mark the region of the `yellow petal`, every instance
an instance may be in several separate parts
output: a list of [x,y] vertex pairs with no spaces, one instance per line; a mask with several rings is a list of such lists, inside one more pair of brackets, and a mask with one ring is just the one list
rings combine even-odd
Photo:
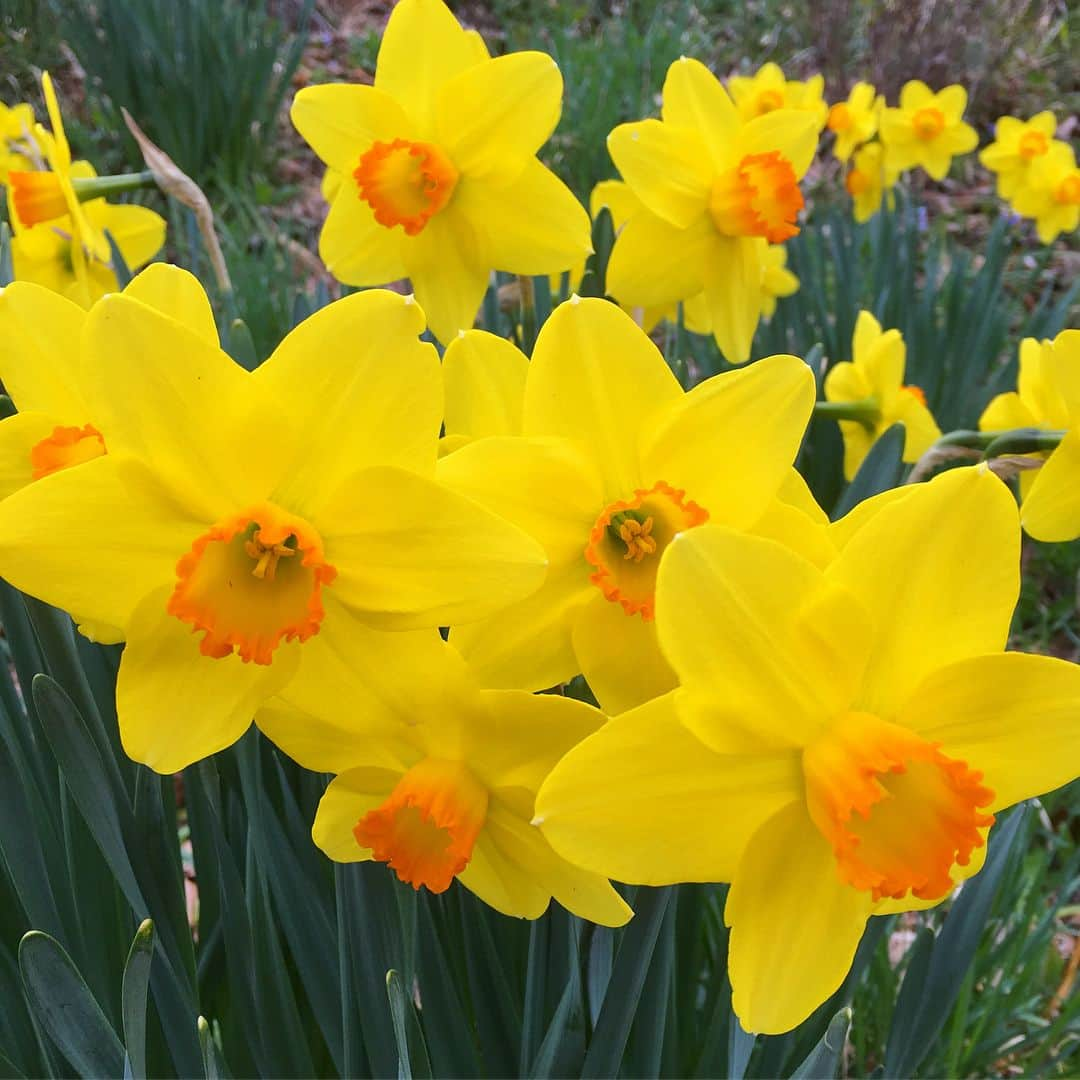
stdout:
[[951,662],[1003,649],[1019,589],[1019,533],[1016,507],[1008,488],[983,466],[952,470],[881,508],[855,532],[827,572],[830,578],[856,594],[872,617],[874,625],[868,630],[870,657],[857,707],[881,716],[892,716],[928,674]]
[[[764,359],[746,369],[711,377],[668,407],[641,449],[642,469],[647,480],[664,480],[682,490],[710,513],[710,521],[746,528],[760,516],[789,474],[810,417],[816,392],[813,375],[807,365],[795,356],[778,355]],[[748,446],[756,447],[752,456],[745,453]]]
[[0,420],[0,500],[32,482],[34,470],[30,456],[32,449],[39,443],[53,434],[58,422],[56,417],[37,412],[24,412]]
[[801,511],[815,522],[822,525],[828,525],[828,517],[818,504],[806,481],[794,466],[785,476],[777,496],[785,502]]
[[328,561],[339,570],[333,584],[334,594],[367,624],[384,629],[423,629],[481,618],[533,592],[543,580],[547,562],[542,549],[520,530],[466,498],[422,476],[392,467],[378,467],[355,472],[323,506],[312,522],[324,539]]
[[182,268],[164,263],[157,263],[136,275],[124,289],[124,294],[172,318],[185,326],[214,348],[220,343],[215,317],[205,290],[197,278]]
[[433,473],[442,407],[442,392],[438,357],[433,345],[418,340],[425,327],[424,314],[410,299],[386,290],[367,290],[331,303],[295,327],[253,376],[289,413],[297,436],[295,457],[273,497],[308,517],[356,470],[377,465],[391,465],[428,474]]
[[737,160],[746,155],[767,153],[777,151],[790,162],[797,178],[801,179],[808,170],[816,151],[820,127],[814,114],[803,110],[779,109],[754,118],[739,131],[734,155]]
[[384,285],[406,276],[406,266],[403,253],[407,239],[401,229],[385,227],[376,221],[371,206],[361,197],[351,177],[345,177],[337,191],[319,237],[319,254],[332,276],[347,284],[361,286],[375,286]]
[[673,689],[678,684],[675,674],[661,652],[654,620],[645,621],[638,615],[627,615],[620,604],[607,600],[597,589],[594,596],[580,611],[573,627],[573,646],[582,672],[601,707],[611,715],[624,712]]
[[349,770],[334,778],[328,786],[320,801],[312,828],[312,840],[331,859],[337,862],[352,862],[371,861],[371,849],[360,847],[352,830],[365,814],[381,805],[392,792],[401,776],[398,772],[376,767],[357,767]]
[[454,197],[455,211],[467,218],[475,231],[486,264],[499,270],[528,275],[559,273],[584,260],[591,251],[591,230],[588,216],[569,188],[538,160],[530,158],[511,180],[465,177],[460,181]]
[[979,420],[979,429],[983,431],[993,431],[1032,426],[1038,426],[1038,421],[1024,404],[1019,394],[1014,391],[997,395],[990,401]]
[[0,503],[0,574],[18,588],[89,621],[123,628],[135,607],[149,591],[175,581],[175,564],[207,526],[202,520],[183,516],[143,467],[106,455],[73,468],[59,471],[22,489]]
[[166,220],[148,207],[131,204],[103,204],[99,213],[91,212],[90,203],[87,207],[87,216],[96,227],[111,233],[129,270],[136,270],[145,265],[161,251],[164,245],[166,232]]
[[389,94],[372,86],[340,83],[331,83],[305,87],[297,92],[290,110],[290,117],[298,132],[327,166],[339,173],[349,176],[358,165],[360,158],[374,141],[391,141],[396,138],[408,139],[412,134],[412,126],[403,109]]
[[670,693],[620,716],[569,752],[546,779],[537,798],[536,815],[544,834],[556,851],[572,862],[628,883],[658,885],[691,881],[710,882],[731,880],[748,839],[765,819],[800,796],[802,780],[797,754],[721,755],[712,751],[679,722]]
[[733,996],[732,1006],[745,1031],[776,1035],[794,1028],[839,988],[849,970],[871,908],[869,893],[854,889],[840,881],[832,849],[812,823],[804,804],[795,802],[776,813],[752,836],[736,871],[725,909],[725,920],[731,927],[728,964]]
[[275,651],[272,665],[245,664],[234,654],[221,659],[208,658],[199,651],[199,639],[190,626],[165,612],[170,588],[153,591],[139,603],[126,626],[127,640],[117,679],[117,707],[121,738],[126,754],[161,773],[174,773],[231,745],[246,731],[259,704],[284,686],[295,670],[300,646],[284,646]]
[[942,752],[982,772],[995,797],[990,809],[997,811],[1024,799],[1044,794],[1076,778],[1080,756],[1080,666],[1056,658],[1012,652],[966,658],[935,671],[922,683],[900,713],[899,721],[942,746]]
[[445,429],[447,435],[462,435],[472,438],[520,434],[528,360],[511,342],[487,331],[471,330],[453,340],[444,352],[442,368],[445,387]]
[[622,176],[648,209],[677,226],[685,229],[705,214],[713,177],[713,168],[704,142],[695,132],[653,120],[618,125],[608,136],[607,145],[612,158]]
[[700,61],[683,56],[669,66],[663,89],[662,115],[664,123],[694,130],[701,138],[709,152],[714,168],[718,170],[727,167],[734,150],[733,144],[740,125],[738,112],[733,102],[716,77]]
[[660,566],[657,590],[657,623],[662,649],[682,681],[679,705],[683,719],[699,737],[718,750],[798,747],[810,740],[833,715],[849,706],[865,661],[857,634],[865,617],[851,596],[831,589],[818,569],[793,551],[764,538],[736,533],[720,526],[704,525],[682,534],[669,547]]
[[1080,457],[1080,433],[1069,431],[1037,472],[1021,509],[1021,520],[1025,531],[1035,539],[1051,542],[1071,540],[1080,535]]
[[664,305],[682,300],[701,292],[704,286],[709,259],[717,240],[715,228],[707,217],[701,217],[686,228],[680,228],[643,208],[626,221],[616,239],[609,261],[607,273],[607,290],[625,306],[643,306]]
[[0,291],[0,337],[4,341],[0,356],[0,378],[6,391],[21,411],[42,413],[59,418],[55,423],[84,424],[90,420],[80,387],[81,334],[87,315],[82,308],[54,292],[35,284],[17,281]]
[[794,551],[820,569],[824,569],[835,557],[837,549],[832,541],[827,523],[818,521],[810,517],[802,510],[782,501],[778,496],[770,504],[749,530],[752,534],[773,540]]
[[586,448],[602,476],[605,497],[629,496],[641,482],[637,447],[638,435],[656,409],[682,396],[681,387],[655,346],[626,313],[603,299],[574,300],[559,306],[545,324],[536,343],[526,386],[524,429],[526,435],[555,435],[577,440]]
[[409,238],[402,248],[402,255],[418,301],[426,315],[431,332],[443,343],[451,342],[460,331],[471,329],[488,284],[491,267],[480,263],[478,252],[482,251],[481,239],[475,228],[464,215],[455,214],[452,202],[447,209],[431,218],[418,236]]
[[897,397],[893,416],[905,425],[905,439],[903,458],[904,462],[916,462],[941,436],[941,431],[929,409],[913,393],[901,392]]
[[563,81],[555,60],[540,51],[514,52],[474,65],[447,82],[438,92],[436,102],[436,142],[449,153],[459,171],[470,177],[500,175],[509,180],[547,141],[560,118]]
[[767,245],[763,239],[750,237],[728,237],[717,235],[705,282],[705,293],[715,339],[728,363],[741,364],[748,360],[761,309],[761,256]]
[[617,180],[608,180],[597,183],[591,192],[589,209],[590,215],[594,220],[603,208],[609,209],[615,230],[619,231],[632,215],[644,210],[644,206],[627,183]]
[[484,60],[472,36],[462,29],[448,7],[440,0],[400,0],[391,13],[379,50],[374,85],[400,103],[416,127],[420,138],[426,139],[434,137],[438,93],[444,84],[461,72]]

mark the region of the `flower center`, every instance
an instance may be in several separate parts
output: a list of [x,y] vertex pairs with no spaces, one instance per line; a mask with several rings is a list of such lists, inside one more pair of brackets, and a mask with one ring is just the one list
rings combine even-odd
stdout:
[[917,110],[914,115],[912,123],[916,136],[925,141],[933,140],[941,134],[945,126],[945,118],[938,108],[928,107]]
[[745,156],[736,168],[721,174],[715,181],[710,195],[709,211],[719,232],[732,236],[760,236],[772,243],[779,243],[798,234],[799,230],[794,223],[804,201],[791,163],[776,150],[765,153]]
[[58,178],[55,173],[48,171],[38,171],[24,172],[14,171],[8,174],[15,213],[22,225],[29,226],[63,217],[68,213],[68,207]]
[[432,144],[396,139],[391,142],[375,142],[363,156],[353,174],[358,186],[360,196],[372,207],[376,221],[387,227],[402,225],[407,235],[418,235],[431,217],[444,208],[453,194],[459,175],[456,168],[444,152]]
[[853,168],[847,175],[845,179],[845,187],[848,193],[852,196],[856,196],[865,192],[870,189],[872,182],[871,177],[867,174],[857,169]]
[[852,126],[853,118],[849,107],[844,101],[835,104],[830,108],[827,125],[830,130],[839,133],[846,131]]
[[1055,201],[1063,205],[1080,205],[1080,172],[1075,172],[1064,179],[1058,187],[1055,193]]
[[916,385],[913,384],[909,385],[903,385],[900,387],[901,391],[908,393],[918,401],[922,406],[927,407],[927,401],[926,395],[922,388]]
[[1018,154],[1027,161],[1046,154],[1049,148],[1049,141],[1044,132],[1032,130],[1025,132],[1018,142]]
[[50,436],[36,444],[30,451],[30,461],[32,469],[32,479],[38,480],[55,472],[96,458],[107,453],[103,435],[92,425],[88,424],[82,427],[56,426]]
[[470,861],[476,840],[485,822],[488,804],[488,792],[461,762],[425,758],[406,773],[383,804],[360,819],[353,830],[358,845],[371,851],[375,860],[387,863],[400,879],[418,890],[422,884],[435,893],[445,892],[456,875],[462,872]]
[[661,556],[669,543],[682,531],[705,522],[709,515],[705,509],[685,498],[685,493],[661,481],[649,489],[637,489],[632,499],[615,501],[603,511],[593,526],[585,553],[586,561],[595,568],[589,580],[601,590],[607,600],[620,603],[627,615],[640,615],[646,622],[653,619],[656,576]]
[[777,89],[767,89],[760,92],[757,96],[756,103],[756,107],[758,115],[762,115],[782,108],[784,104],[784,97],[783,92]]
[[208,657],[222,658],[236,651],[243,661],[269,665],[280,641],[305,640],[317,633],[323,617],[322,587],[333,582],[337,570],[325,561],[321,538],[310,524],[272,504],[265,503],[220,522],[195,541],[191,550],[177,562],[177,583],[167,605],[167,611],[204,634],[199,650]]
[[870,891],[875,901],[883,897],[904,898],[909,891],[917,898],[930,900],[944,897],[952,888],[951,871],[956,864],[967,865],[973,850],[986,842],[981,830],[993,824],[994,816],[979,811],[992,802],[993,792],[981,784],[982,774],[941,753],[936,743],[927,742],[909,730],[864,713],[848,713],[802,753],[809,812],[819,830],[833,847],[841,879],[854,887]]

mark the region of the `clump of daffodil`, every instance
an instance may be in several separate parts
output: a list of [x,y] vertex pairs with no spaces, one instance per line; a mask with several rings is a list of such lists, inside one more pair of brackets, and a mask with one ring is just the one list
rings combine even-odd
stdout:
[[34,136],[35,122],[32,106],[26,103],[9,106],[0,101],[0,185],[7,185],[10,171],[29,170],[43,160]]
[[33,138],[48,167],[44,169],[10,170],[7,180],[8,215],[14,232],[11,247],[15,280],[33,282],[64,295],[85,308],[118,286],[107,234],[111,234],[129,269],[137,269],[148,263],[164,244],[166,224],[162,217],[145,206],[109,204],[104,197],[90,197],[97,181],[95,168],[86,161],[73,162],[52,80],[46,72],[41,79],[51,127],[49,132],[38,124]]
[[728,81],[731,96],[744,120],[748,121],[782,109],[794,109],[804,111],[813,117],[818,133],[824,128],[830,111],[823,97],[824,77],[818,74],[805,81],[786,79],[781,68],[775,62],[767,62],[751,76],[732,75]]
[[979,152],[979,162],[996,175],[998,195],[1005,199],[1011,199],[1025,182],[1032,163],[1048,153],[1056,128],[1056,120],[1052,111],[1044,111],[1026,121],[1010,116],[1000,117],[995,126],[995,140]]
[[649,213],[631,214],[616,239],[607,270],[607,289],[626,309],[661,307],[704,293],[711,330],[725,357],[734,364],[747,361],[762,307],[762,264],[768,244],[780,243],[798,233],[797,217],[804,204],[799,184],[815,153],[817,126],[810,112],[779,108],[746,122],[716,78],[698,61],[683,58],[670,65],[664,85],[662,119],[619,125],[608,137],[609,152],[628,186]]
[[883,109],[880,124],[880,136],[888,150],[892,167],[901,172],[920,166],[935,180],[942,180],[948,172],[953,157],[973,151],[978,143],[977,131],[962,120],[967,101],[967,92],[961,85],[950,85],[935,93],[920,80],[911,80],[901,90],[899,107]]
[[1020,473],[1022,494],[1021,519],[1025,531],[1036,539],[1046,541],[1068,541],[1080,536],[1080,381],[1080,330],[1064,330],[1052,341],[1025,340],[1021,345],[1018,392],[1000,395],[991,402],[980,420],[982,430],[1007,430],[1020,427],[1062,432],[1062,438],[1041,467],[1034,473],[1027,471]]
[[[440,459],[439,476],[446,483],[513,522],[541,542],[548,556],[548,576],[538,592],[483,621],[451,629],[450,638],[486,686],[537,690],[556,685],[582,671],[605,711],[619,712],[673,686],[673,672],[658,650],[654,620],[656,572],[674,536],[709,520],[752,529],[767,516],[788,476],[813,405],[813,377],[804,362],[793,356],[772,356],[742,371],[716,376],[685,393],[655,346],[626,313],[602,299],[574,299],[558,307],[542,328],[526,372],[520,436],[481,438]],[[505,344],[474,332],[463,339],[476,354]]]
[[1071,144],[1055,139],[1050,142],[1047,153],[1033,161],[1012,200],[1012,208],[1020,215],[1034,220],[1040,241],[1045,244],[1052,243],[1060,234],[1074,232],[1080,224],[1080,170],[1077,166],[1075,152]]
[[887,201],[891,210],[894,200],[893,190],[899,175],[899,171],[885,145],[879,141],[873,141],[855,150],[853,162],[845,177],[845,187],[853,202],[853,215],[858,223],[866,222],[880,210],[883,201]]
[[884,98],[876,93],[875,87],[871,84],[859,81],[853,86],[846,101],[836,103],[829,109],[827,126],[835,135],[833,151],[840,162],[847,162],[858,147],[871,139],[877,133],[881,112],[884,107]]
[[570,190],[534,156],[555,128],[561,112],[562,80],[556,63],[542,52],[520,52],[491,59],[478,35],[463,30],[442,0],[400,0],[391,14],[379,49],[374,86],[335,84],[307,87],[297,94],[290,113],[295,126],[337,178],[332,204],[319,239],[320,255],[335,278],[352,285],[380,285],[408,276],[436,336],[445,343],[473,323],[493,269],[528,275],[558,273],[572,267],[592,250],[588,217]]
[[679,676],[681,688],[610,722],[563,758],[539,791],[536,820],[556,852],[590,870],[633,884],[731,881],[725,909],[734,1008],[747,1032],[780,1033],[795,1027],[836,990],[845,978],[869,917],[934,906],[983,865],[987,833],[1000,810],[1073,780],[1080,769],[1080,667],[1055,658],[1003,651],[1019,589],[1019,532],[1015,502],[1005,485],[984,467],[953,470],[894,499],[873,500],[834,560],[823,570],[780,544],[708,524],[675,540],[659,574],[658,621],[661,645]]
[[869,311],[861,311],[857,318],[852,344],[852,360],[834,364],[826,376],[824,386],[826,401],[840,407],[832,411],[838,415],[845,448],[844,471],[848,480],[852,479],[872,445],[892,425],[900,421],[905,427],[904,462],[914,462],[942,435],[926,403],[925,395],[920,387],[903,384],[907,350],[899,329],[884,330]]
[[[403,882],[441,894],[456,879],[496,910],[515,917],[538,919],[553,898],[574,914],[603,925],[623,925],[632,913],[607,880],[560,858],[531,823],[537,789],[558,760],[605,721],[600,711],[571,699],[516,690],[481,690],[458,656],[434,631],[379,636],[362,633],[342,636],[337,650],[320,652],[285,691],[256,714],[259,728],[307,769],[336,774],[321,800],[312,831],[315,842],[330,858],[340,862],[377,861],[386,863]],[[381,647],[372,648],[371,637],[382,638]]]
[[435,481],[434,473],[443,405],[441,374],[434,346],[420,342],[425,316],[412,299],[382,290],[363,291],[328,306],[295,328],[255,373],[246,372],[221,350],[207,296],[194,278],[175,267],[157,269],[157,292],[172,289],[168,314],[140,300],[138,291],[105,297],[89,312],[81,336],[81,393],[107,452],[36,481],[0,502],[0,573],[20,589],[99,625],[117,628],[126,641],[116,689],[121,738],[130,757],[169,773],[230,744],[246,729],[259,703],[285,688],[310,654],[335,649],[352,632],[429,628],[484,616],[535,589],[544,576],[544,552],[521,531]]

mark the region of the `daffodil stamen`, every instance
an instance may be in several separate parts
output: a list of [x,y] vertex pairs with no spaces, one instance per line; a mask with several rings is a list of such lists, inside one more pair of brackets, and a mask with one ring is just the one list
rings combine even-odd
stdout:
[[415,236],[422,231],[429,219],[445,207],[453,194],[459,174],[451,159],[437,146],[426,143],[396,139],[391,142],[376,142],[363,155],[353,174],[361,198],[371,206],[377,223],[389,228],[400,224],[408,236]]
[[795,172],[790,162],[778,150],[760,154],[745,155],[736,168],[721,174],[714,183],[709,200],[709,212],[717,229],[727,236],[762,237],[772,243],[779,243],[798,234],[799,229],[794,223],[804,203]]
[[269,665],[281,641],[306,640],[318,632],[324,613],[321,590],[336,578],[336,569],[325,561],[321,538],[310,524],[272,504],[265,503],[212,526],[177,563],[177,583],[167,605],[168,612],[204,634],[199,650],[205,655],[222,659],[235,651],[243,661]]
[[855,888],[870,891],[873,899],[914,897],[925,900],[942,899],[953,887],[952,872],[955,865],[967,866],[973,851],[985,843],[984,831],[994,822],[994,817],[980,809],[991,804],[995,794],[982,784],[982,773],[942,753],[938,743],[927,741],[914,732],[869,714],[852,712],[840,718],[802,753],[809,811],[816,826],[833,847],[840,878]]
[[63,469],[91,460],[106,453],[105,442],[100,432],[90,423],[82,427],[70,426],[57,426],[49,436],[32,447],[29,454],[33,480],[37,480]]
[[660,557],[668,544],[679,533],[708,520],[708,511],[686,498],[686,494],[662,481],[647,489],[637,489],[632,499],[617,501],[606,508],[594,524],[585,553],[586,561],[596,569],[588,579],[601,590],[607,600],[620,603],[627,615],[639,615],[646,621],[653,619],[655,582]]
[[444,892],[469,863],[478,836],[486,820],[489,799],[488,792],[463,763],[427,757],[422,760],[405,774],[382,805],[364,815],[354,827],[353,834],[359,846],[371,850],[374,859],[388,864],[402,881],[412,885],[417,891],[423,885],[436,894]]

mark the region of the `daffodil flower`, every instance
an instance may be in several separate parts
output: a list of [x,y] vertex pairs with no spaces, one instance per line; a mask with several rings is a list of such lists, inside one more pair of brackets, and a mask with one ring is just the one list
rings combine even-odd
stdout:
[[683,58],[670,66],[664,85],[662,119],[619,125],[608,137],[608,148],[624,180],[650,213],[630,216],[617,237],[608,267],[607,288],[625,308],[662,306],[704,293],[712,331],[726,359],[735,364],[749,360],[751,343],[761,313],[762,259],[768,243],[779,243],[799,233],[796,219],[804,201],[798,185],[815,153],[817,128],[811,113],[782,108],[745,122],[716,78],[699,62]]
[[869,509],[832,563],[822,571],[782,545],[709,524],[676,540],[659,573],[658,624],[662,646],[679,675],[681,688],[610,722],[563,758],[539,791],[536,820],[556,851],[584,867],[629,883],[731,881],[724,918],[731,929],[728,964],[735,1010],[747,1032],[778,1033],[794,1028],[842,984],[869,916],[932,906],[983,865],[986,835],[1000,810],[1076,778],[1080,756],[1080,667],[1056,658],[1003,651],[1019,589],[1019,531],[1015,504],[1006,486],[984,467],[953,470]]
[[842,162],[847,162],[858,147],[872,138],[877,132],[881,112],[884,106],[884,98],[877,94],[874,85],[859,81],[853,86],[846,101],[836,103],[829,109],[827,126],[836,136],[833,148],[835,156]]
[[10,107],[0,101],[0,185],[7,185],[10,171],[26,170],[33,167],[33,156],[39,153],[33,134],[35,122],[32,106],[23,102]]
[[812,408],[813,378],[804,362],[793,356],[772,356],[742,371],[714,376],[686,394],[654,345],[623,311],[601,299],[573,300],[557,308],[541,330],[526,375],[521,436],[478,439],[439,460],[441,480],[518,525],[542,543],[550,561],[546,582],[536,594],[477,624],[452,628],[450,638],[487,687],[543,689],[583,672],[605,711],[619,712],[673,686],[675,677],[657,646],[654,621],[656,572],[673,537],[710,519],[749,529],[765,514],[787,479]]
[[1018,393],[1000,395],[991,402],[980,421],[980,428],[1034,427],[1065,432],[1063,438],[1038,471],[1021,473],[1021,521],[1026,532],[1036,539],[1046,541],[1068,541],[1080,536],[1080,330],[1065,330],[1052,341],[1038,342],[1028,338],[1021,345]]
[[997,192],[1002,198],[1011,199],[1024,184],[1031,164],[1049,152],[1056,128],[1056,119],[1052,111],[1042,111],[1027,122],[1010,116],[1000,117],[995,126],[995,140],[980,152],[978,161],[997,176]]
[[853,416],[839,421],[845,447],[844,470],[847,479],[852,479],[871,446],[893,423],[902,422],[905,428],[904,462],[915,462],[942,434],[927,406],[925,395],[919,387],[903,384],[905,365],[905,342],[897,329],[884,330],[869,311],[861,311],[857,319],[852,344],[853,360],[834,364],[826,376],[824,387],[826,400],[837,405],[852,407]]
[[89,313],[82,334],[82,394],[107,442],[107,454],[42,478],[0,502],[0,573],[17,587],[80,616],[122,630],[127,641],[116,687],[120,732],[129,756],[168,773],[229,745],[245,730],[257,705],[286,686],[307,653],[333,648],[359,624],[381,630],[424,628],[481,617],[533,591],[544,577],[544,553],[520,531],[434,481],[436,444],[443,410],[441,376],[434,347],[418,341],[425,317],[410,299],[383,290],[359,293],[332,304],[296,327],[255,374],[246,372],[221,350],[209,303],[200,285],[184,271],[168,267],[173,318],[127,294],[105,297]]
[[1060,234],[1074,232],[1080,224],[1080,170],[1077,166],[1075,152],[1071,144],[1056,139],[1051,142],[1046,154],[1034,160],[1028,169],[1025,180],[1017,190],[1012,203],[1014,210],[1022,216],[1034,219],[1040,241],[1045,244],[1052,243]]
[[978,143],[978,135],[974,128],[961,120],[967,103],[967,92],[961,85],[953,84],[935,93],[919,80],[911,80],[901,90],[899,108],[885,108],[881,120],[881,137],[897,170],[903,171],[920,166],[935,180],[942,180],[948,172],[953,157],[974,150]]
[[731,76],[728,82],[730,92],[742,118],[746,121],[783,109],[803,110],[813,117],[818,133],[826,125],[829,109],[823,98],[824,77],[818,73],[805,82],[786,79],[781,68],[775,62],[767,62],[751,76]]
[[874,216],[880,209],[883,201],[887,196],[890,210],[894,200],[892,189],[898,179],[899,171],[885,145],[878,140],[866,144],[855,151],[852,165],[845,177],[845,188],[853,201],[853,215],[857,222],[864,223]]
[[537,788],[564,753],[599,728],[605,719],[598,710],[571,699],[512,690],[480,690],[458,655],[434,631],[382,635],[362,630],[342,637],[336,650],[322,650],[280,697],[269,702],[256,717],[261,730],[306,768],[336,774],[321,800],[312,831],[315,842],[330,858],[338,862],[377,861],[386,863],[404,883],[443,893],[455,879],[498,911],[516,917],[538,919],[553,898],[574,914],[603,925],[623,925],[632,913],[605,878],[574,866],[554,853],[538,829],[531,825]]
[[379,51],[374,86],[333,84],[305,88],[297,94],[290,113],[296,128],[340,180],[319,243],[320,255],[335,278],[352,285],[381,285],[408,275],[434,334],[445,343],[472,325],[493,269],[531,275],[567,271],[591,251],[589,218],[567,187],[534,157],[559,122],[563,82],[554,60],[540,52],[522,52],[491,59],[478,36],[462,29],[442,0],[400,0],[391,15]]

